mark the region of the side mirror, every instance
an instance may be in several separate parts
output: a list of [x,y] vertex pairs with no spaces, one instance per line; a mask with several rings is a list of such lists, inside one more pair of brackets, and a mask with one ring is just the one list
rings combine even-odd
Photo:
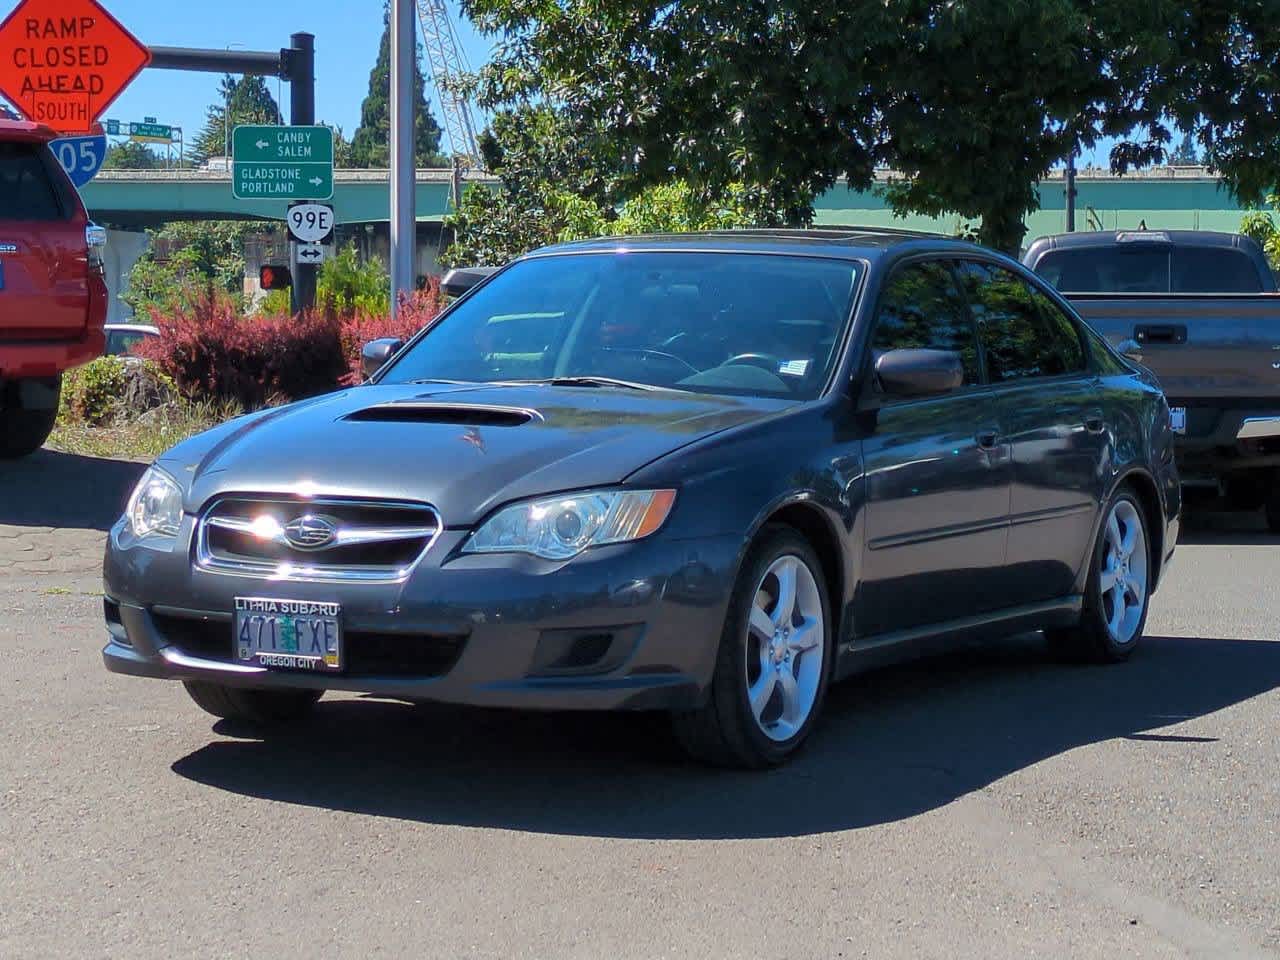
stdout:
[[1143,359],[1142,346],[1134,339],[1130,337],[1122,340],[1115,345],[1116,350],[1126,357],[1136,362],[1141,363]]
[[898,349],[885,352],[875,361],[875,370],[884,393],[895,396],[925,396],[945,393],[964,385],[964,370],[960,353],[953,351],[926,349]]
[[451,297],[459,297],[498,271],[499,267],[476,266],[478,267],[456,268],[451,270],[441,279],[440,290]]
[[361,355],[362,374],[367,379],[377,372],[405,343],[399,338],[381,338],[364,344]]

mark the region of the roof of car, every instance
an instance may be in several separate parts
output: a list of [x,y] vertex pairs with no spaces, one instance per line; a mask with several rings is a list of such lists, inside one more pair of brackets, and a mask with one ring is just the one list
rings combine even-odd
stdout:
[[0,114],[0,141],[24,140],[46,141],[54,138],[58,135],[47,126],[29,121],[9,119]]
[[1249,238],[1239,234],[1200,230],[1134,229],[1129,230],[1087,231],[1041,236],[1032,241],[1031,247],[1047,247],[1055,249],[1075,247],[1098,247],[1121,243],[1140,242],[1144,239],[1154,242],[1166,242],[1171,244],[1201,247],[1238,247],[1250,243]]
[[959,252],[980,250],[976,246],[944,235],[874,227],[850,227],[819,229],[750,229],[595,238],[548,246],[533,252],[531,256],[577,252],[608,252],[624,250],[665,250],[796,254],[804,252],[831,258],[873,260],[883,256],[887,251],[918,247],[932,251],[941,250]]
[[124,322],[104,324],[104,331],[110,332],[115,331],[136,332],[146,334],[154,334],[158,335],[159,331],[157,327],[151,324]]

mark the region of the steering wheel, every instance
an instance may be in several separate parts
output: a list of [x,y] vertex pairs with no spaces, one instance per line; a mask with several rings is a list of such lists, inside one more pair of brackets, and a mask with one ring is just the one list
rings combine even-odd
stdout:
[[782,365],[780,358],[770,354],[753,352],[736,355],[723,362],[720,366],[745,365],[758,367],[776,375]]
[[694,374],[701,372],[698,368],[679,357],[663,351],[645,348],[617,347],[604,347],[603,352],[627,354],[656,358],[661,360],[679,365],[682,369]]

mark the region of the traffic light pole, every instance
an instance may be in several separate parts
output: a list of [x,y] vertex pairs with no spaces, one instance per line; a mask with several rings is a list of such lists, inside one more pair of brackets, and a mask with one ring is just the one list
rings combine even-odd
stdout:
[[415,288],[416,227],[415,194],[414,80],[416,61],[415,9],[413,0],[392,0],[391,21],[391,106],[390,157],[391,168],[390,213],[391,309],[394,316],[398,312],[400,297],[409,295]]
[[[152,46],[150,68],[249,75],[275,76],[290,82],[290,121],[292,125],[314,125],[314,35],[300,32],[291,35],[291,47],[279,49],[278,53],[265,52]],[[297,264],[291,252],[291,264],[294,281],[292,289],[292,306],[295,311],[314,307],[316,284],[316,266],[311,264]]]

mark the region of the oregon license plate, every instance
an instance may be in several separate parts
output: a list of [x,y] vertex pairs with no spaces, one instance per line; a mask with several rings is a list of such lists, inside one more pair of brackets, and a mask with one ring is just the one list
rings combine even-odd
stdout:
[[1187,408],[1184,406],[1174,406],[1170,408],[1172,429],[1175,433],[1184,434],[1187,432]]
[[341,606],[337,603],[281,599],[236,597],[235,602],[234,635],[237,662],[273,668],[327,672],[342,670],[343,654],[341,628]]

